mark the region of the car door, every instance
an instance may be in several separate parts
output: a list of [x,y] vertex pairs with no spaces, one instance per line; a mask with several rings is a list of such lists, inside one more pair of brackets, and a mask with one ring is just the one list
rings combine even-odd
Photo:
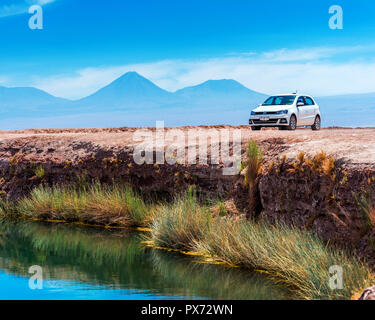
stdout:
[[312,98],[307,96],[304,97],[305,103],[304,109],[306,125],[313,125],[315,120],[316,112],[316,106]]
[[[301,96],[297,99],[296,105],[297,104],[297,122],[298,126],[302,126],[306,125],[306,116],[305,107],[306,107],[304,98],[305,97]],[[298,103],[301,103],[302,101],[303,105],[302,106],[298,106]]]

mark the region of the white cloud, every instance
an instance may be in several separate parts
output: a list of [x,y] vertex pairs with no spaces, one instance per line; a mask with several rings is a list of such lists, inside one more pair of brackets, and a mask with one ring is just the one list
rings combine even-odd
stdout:
[[278,62],[302,61],[316,60],[323,58],[327,58],[331,56],[335,53],[335,49],[331,48],[316,48],[312,50],[304,49],[289,50],[284,48],[279,50],[264,53],[263,56],[264,59],[269,61]]
[[8,4],[4,4],[0,5],[0,18],[10,16],[26,13],[27,13],[30,6],[35,5],[43,5],[51,3],[57,1],[55,0],[11,0],[13,1],[8,1]]
[[353,46],[351,47],[318,47],[312,48],[292,49],[288,49],[284,48],[268,52],[264,52],[261,56],[263,59],[269,62],[280,62],[303,61],[314,61],[329,58],[343,54],[346,54],[365,51],[374,51],[375,47],[371,46]]
[[364,49],[359,47],[351,48],[318,48],[291,50],[285,49],[253,55],[230,56],[203,60],[168,60],[151,63],[130,64],[128,65],[82,69],[71,75],[57,75],[46,78],[34,78],[33,83],[29,84],[58,96],[74,99],[81,98],[92,93],[113,81],[127,71],[136,71],[161,87],[170,91],[174,91],[187,86],[196,85],[210,79],[235,79],[253,90],[266,93],[275,93],[290,92],[296,89],[313,95],[331,95],[338,94],[375,92],[375,61],[364,62],[360,61],[332,62],[328,57],[341,53],[362,50]]

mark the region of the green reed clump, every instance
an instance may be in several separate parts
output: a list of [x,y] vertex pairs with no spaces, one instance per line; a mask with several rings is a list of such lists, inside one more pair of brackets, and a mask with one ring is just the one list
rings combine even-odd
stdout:
[[17,215],[17,209],[14,202],[10,201],[6,199],[0,198],[0,216],[4,216]]
[[[210,226],[208,234],[200,241],[195,243],[196,249],[207,255],[209,255],[227,263],[251,269],[258,269],[267,271],[273,277],[288,286],[295,289],[299,298],[306,299],[349,299],[360,290],[371,284],[374,279],[368,266],[357,259],[343,252],[334,250],[325,245],[317,236],[309,232],[290,227],[283,224],[270,225],[243,220],[236,221],[225,219],[221,219]],[[329,281],[330,277],[329,268],[336,265],[341,266],[344,271],[344,284],[342,290],[331,290]]]
[[40,167],[36,168],[34,172],[36,177],[40,179],[42,179],[45,175],[45,170],[42,166],[38,166]]
[[75,221],[102,224],[113,224],[125,226],[138,226],[146,224],[153,212],[140,196],[139,196],[129,187],[115,186],[106,186],[97,183],[88,188],[77,189],[71,186],[54,187],[42,186],[33,189],[28,197],[20,200],[15,205],[18,213],[22,216],[45,219]]
[[254,184],[257,178],[263,162],[263,151],[258,145],[256,141],[249,141],[246,152],[246,156],[245,167],[246,168],[245,175],[245,184],[246,186],[250,186]]
[[354,197],[356,201],[358,209],[360,213],[362,218],[365,231],[365,232],[369,232],[375,228],[375,205],[373,199],[372,192],[372,188],[370,184],[368,188],[368,189],[363,191],[361,195],[354,194]]
[[196,241],[203,239],[211,224],[212,219],[209,207],[199,203],[194,190],[190,189],[186,194],[176,197],[174,202],[171,204],[164,204],[159,207],[151,225],[151,234],[150,236],[155,245],[170,248],[186,250],[191,249]]
[[262,167],[263,159],[264,155],[262,150],[255,141],[249,141],[246,152],[245,173],[245,186],[247,186],[249,190],[249,213],[254,214],[258,205],[259,200],[257,196],[257,179],[259,174]]

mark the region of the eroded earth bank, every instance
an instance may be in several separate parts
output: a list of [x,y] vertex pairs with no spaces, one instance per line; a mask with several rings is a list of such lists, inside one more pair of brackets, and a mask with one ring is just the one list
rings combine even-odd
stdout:
[[[140,143],[133,140],[138,128],[99,129],[46,129],[0,132],[0,189],[2,198],[14,200],[28,195],[33,188],[42,184],[52,185],[69,183],[79,179],[104,183],[116,182],[129,184],[142,194],[158,198],[168,199],[194,185],[199,193],[207,197],[221,197],[229,211],[234,214],[243,214],[272,222],[279,220],[314,232],[330,244],[346,248],[369,261],[372,266],[375,262],[375,233],[369,225],[361,205],[366,202],[370,206],[375,197],[375,129],[326,129],[319,132],[308,130],[298,130],[294,132],[267,130],[255,133],[247,127],[214,126],[210,127],[186,127],[177,129],[185,133],[189,130],[199,130],[203,132],[211,130],[241,130],[241,149],[244,157],[248,141],[255,140],[264,151],[264,163],[255,185],[258,202],[254,211],[249,212],[249,190],[245,186],[243,172],[235,175],[223,175],[223,163],[211,164],[211,144],[216,149],[220,144],[213,138],[208,140],[208,164],[186,164],[181,159],[175,164],[136,164],[133,157],[134,149]],[[154,135],[156,128],[148,128]],[[166,132],[177,128],[166,128]]]

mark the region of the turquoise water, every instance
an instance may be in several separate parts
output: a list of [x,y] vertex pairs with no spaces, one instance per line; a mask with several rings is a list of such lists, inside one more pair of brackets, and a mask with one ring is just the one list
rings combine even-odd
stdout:
[[[90,299],[112,300],[205,299],[289,299],[288,292],[263,276],[239,269],[198,263],[189,257],[144,247],[141,243],[141,234],[122,230],[111,230],[72,226],[64,224],[47,224],[31,222],[4,222],[0,222],[0,299],[43,299],[48,300],[71,299],[75,300]],[[43,289],[30,289],[29,280],[32,275],[28,273],[29,267],[35,265],[42,267],[43,273]]]

